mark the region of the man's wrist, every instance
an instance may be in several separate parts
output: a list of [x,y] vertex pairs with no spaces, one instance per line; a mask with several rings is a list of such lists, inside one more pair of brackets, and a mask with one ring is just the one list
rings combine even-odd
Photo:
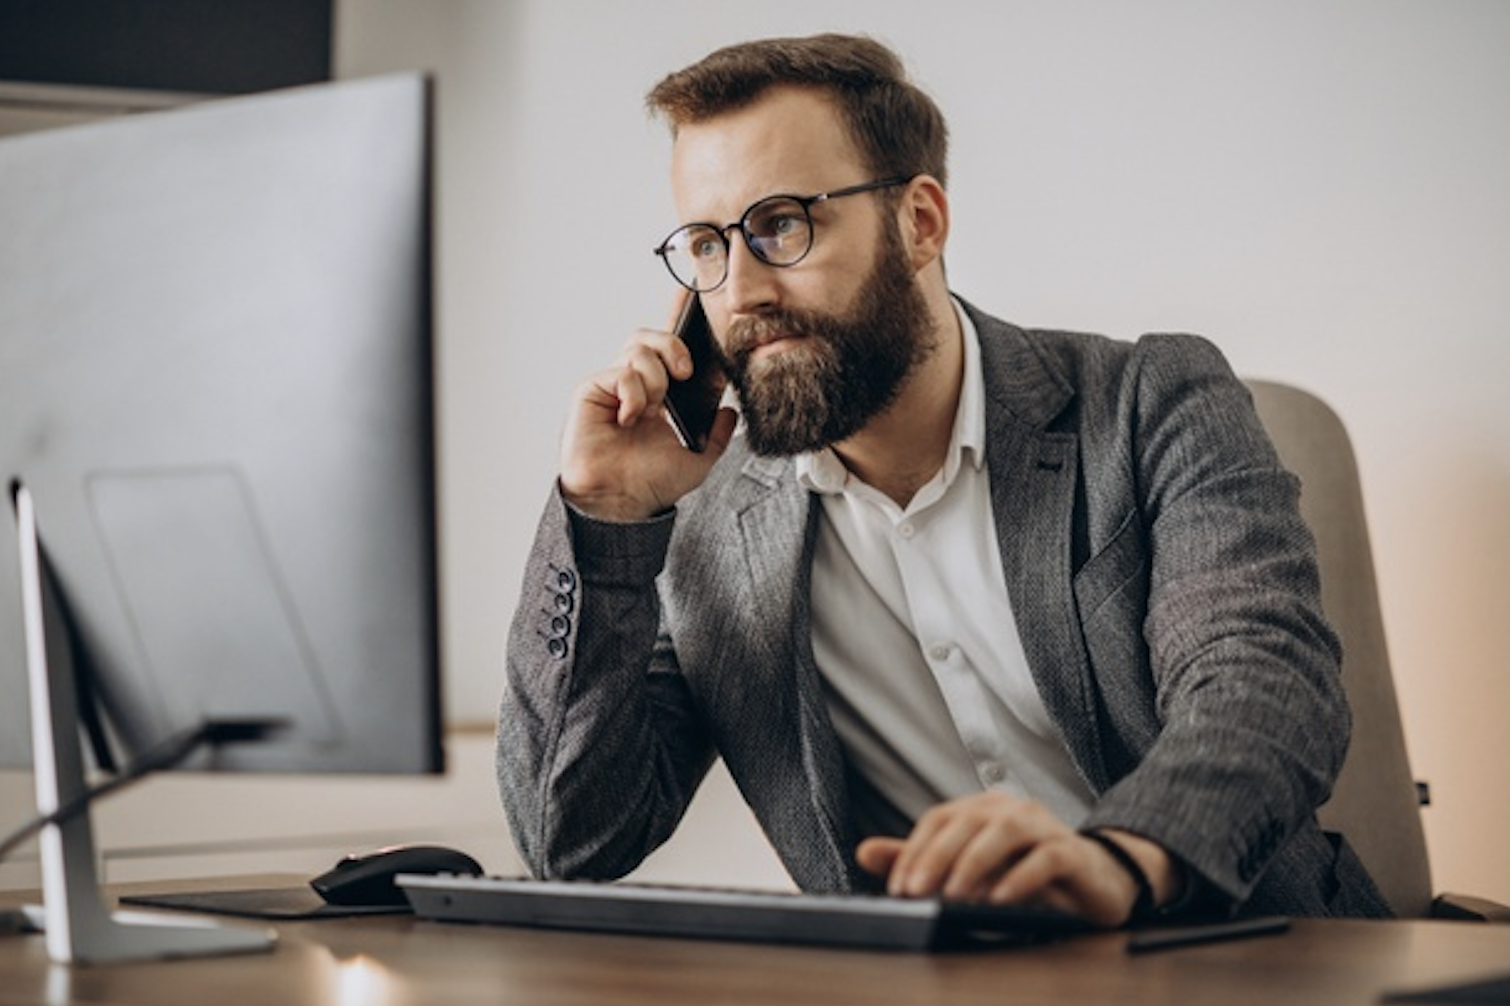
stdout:
[[1114,862],[1133,886],[1133,898],[1121,925],[1130,927],[1139,925],[1149,920],[1155,913],[1153,888],[1140,863],[1115,839],[1103,831],[1086,829],[1079,832],[1083,838],[1096,845]]
[[558,480],[560,495],[570,508],[577,514],[599,523],[620,524],[642,523],[651,520],[665,512],[645,505],[634,499],[620,495],[589,495],[572,491],[562,482]]
[[1123,870],[1133,882],[1136,893],[1125,924],[1134,926],[1149,923],[1168,916],[1184,904],[1189,884],[1182,865],[1157,843],[1131,832],[1110,828],[1082,829],[1081,834],[1101,847]]
[[1177,859],[1169,854],[1160,844],[1135,833],[1113,828],[1097,829],[1119,844],[1125,852],[1135,860],[1147,879],[1152,893],[1152,907],[1157,910],[1165,909],[1180,901],[1186,887],[1185,871]]

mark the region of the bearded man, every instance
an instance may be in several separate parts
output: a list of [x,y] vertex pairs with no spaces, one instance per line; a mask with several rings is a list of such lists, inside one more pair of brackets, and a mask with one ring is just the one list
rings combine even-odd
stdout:
[[1389,910],[1342,837],[1322,833],[1315,816],[1343,761],[1350,726],[1335,636],[1321,614],[1313,540],[1298,515],[1298,483],[1279,463],[1242,384],[1208,341],[1154,334],[1133,342],[1009,326],[951,293],[942,261],[950,228],[944,118],[889,49],[869,39],[830,35],[733,45],[660,82],[648,102],[671,126],[677,227],[657,251],[706,313],[733,390],[701,453],[685,449],[663,416],[668,387],[692,376],[691,354],[669,331],[637,331],[619,361],[577,389],[563,437],[560,474],[539,527],[510,637],[498,746],[500,787],[521,854],[539,876],[608,879],[628,873],[673,832],[714,758],[721,757],[797,886],[808,892],[860,891],[1053,906],[1109,928],[1188,912],[1383,915]]

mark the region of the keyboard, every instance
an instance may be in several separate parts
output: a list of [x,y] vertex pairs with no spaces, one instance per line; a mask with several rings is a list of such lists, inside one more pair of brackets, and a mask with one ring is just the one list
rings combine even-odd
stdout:
[[525,878],[403,874],[395,879],[420,918],[439,921],[592,931],[639,935],[901,950],[929,950],[988,945],[1016,945],[1052,939],[1088,930],[1087,922],[1050,909],[951,902],[935,899],[900,899],[877,894],[803,894],[775,891],[581,881],[550,881]]

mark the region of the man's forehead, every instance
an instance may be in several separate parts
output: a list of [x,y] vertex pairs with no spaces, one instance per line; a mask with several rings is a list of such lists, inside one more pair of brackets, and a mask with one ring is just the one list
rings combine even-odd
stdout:
[[860,182],[863,162],[835,104],[829,97],[813,90],[784,87],[770,90],[747,106],[679,127],[672,148],[672,188],[680,216],[685,220],[700,219],[721,222],[734,219],[751,202],[773,194],[811,194],[828,188]]

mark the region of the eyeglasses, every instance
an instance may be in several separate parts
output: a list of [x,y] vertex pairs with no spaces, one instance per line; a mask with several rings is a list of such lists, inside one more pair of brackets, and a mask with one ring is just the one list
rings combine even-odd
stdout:
[[738,221],[721,226],[709,223],[690,223],[675,230],[653,252],[660,256],[677,282],[695,293],[706,293],[719,287],[727,278],[730,247],[729,231],[738,228],[748,248],[761,261],[776,268],[796,265],[810,252],[814,242],[814,226],[810,210],[813,205],[852,195],[903,185],[912,179],[905,177],[893,177],[810,196],[776,195],[766,197],[749,206]]

